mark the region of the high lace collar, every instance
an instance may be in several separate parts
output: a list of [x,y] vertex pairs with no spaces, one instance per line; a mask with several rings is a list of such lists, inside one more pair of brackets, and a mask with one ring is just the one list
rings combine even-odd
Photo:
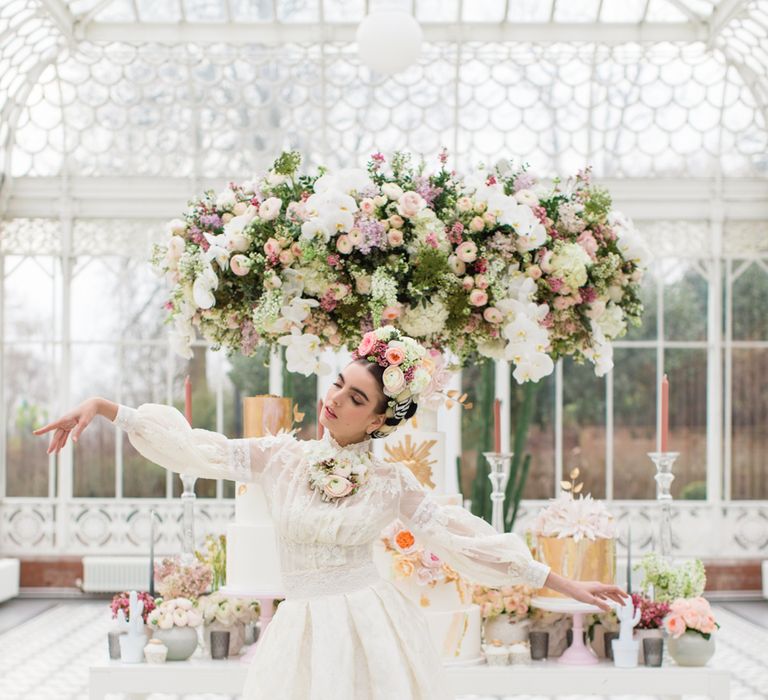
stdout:
[[344,450],[353,452],[358,454],[372,451],[372,439],[368,438],[358,442],[349,444],[345,446],[341,446],[331,435],[330,431],[326,430],[323,436],[323,440],[335,450],[339,451]]

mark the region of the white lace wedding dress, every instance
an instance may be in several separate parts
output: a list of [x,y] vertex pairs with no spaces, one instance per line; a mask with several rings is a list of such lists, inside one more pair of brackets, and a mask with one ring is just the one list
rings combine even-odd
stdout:
[[[126,431],[133,446],[148,459],[172,471],[188,473],[200,477],[250,481],[261,479],[277,530],[286,594],[258,647],[249,670],[243,697],[247,700],[445,700],[453,697],[445,681],[442,666],[418,607],[402,595],[391,583],[380,578],[372,561],[372,544],[392,520],[399,517],[427,546],[468,579],[485,585],[509,585],[522,582],[541,588],[550,568],[533,560],[523,540],[514,534],[498,534],[490,525],[459,506],[439,506],[406,467],[374,458],[372,476],[356,494],[328,503],[308,483],[305,451],[314,441],[299,441],[288,435],[248,439],[229,439],[218,433],[191,428],[176,408],[146,403],[137,409],[121,406],[114,422]],[[352,456],[371,449],[371,440],[341,448],[326,431],[326,439],[334,449]]]

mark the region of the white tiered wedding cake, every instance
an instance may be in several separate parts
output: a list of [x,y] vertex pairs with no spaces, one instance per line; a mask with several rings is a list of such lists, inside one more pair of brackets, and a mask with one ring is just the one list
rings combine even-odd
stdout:
[[374,545],[374,560],[382,576],[392,581],[402,593],[420,607],[426,619],[433,642],[445,664],[467,664],[478,663],[482,660],[481,647],[481,616],[480,607],[472,602],[471,586],[437,556],[419,546],[412,533],[403,527],[400,522],[396,522],[383,533],[381,541]]
[[[260,483],[238,483],[236,484],[235,521],[227,526],[227,569],[225,593],[233,595],[264,596],[280,596],[284,590],[282,581],[275,529],[268,510],[263,489]],[[258,437],[290,430],[292,426],[292,404],[289,398],[266,395],[245,398],[243,415],[244,437]]]

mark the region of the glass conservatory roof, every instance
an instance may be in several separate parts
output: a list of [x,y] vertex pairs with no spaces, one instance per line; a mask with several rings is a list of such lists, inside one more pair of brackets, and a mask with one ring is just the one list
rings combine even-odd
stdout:
[[[399,2],[349,0],[6,0],[0,9],[0,171],[12,178],[79,176],[235,177],[266,165],[284,147],[300,148],[313,163],[360,164],[371,150],[407,149],[432,156],[445,145],[461,162],[508,155],[527,161],[544,176],[593,164],[596,174],[615,177],[699,176],[762,177],[768,173],[766,118],[768,114],[768,0],[410,0]],[[355,27],[367,12],[393,5],[414,14],[423,28],[424,42],[420,62],[390,78],[372,73],[359,60],[355,44]]]

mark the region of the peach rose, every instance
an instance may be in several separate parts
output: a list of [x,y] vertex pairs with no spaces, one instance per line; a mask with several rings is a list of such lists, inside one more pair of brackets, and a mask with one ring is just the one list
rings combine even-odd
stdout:
[[480,289],[485,289],[490,285],[487,279],[484,275],[480,274],[475,276],[475,285]]
[[393,229],[388,232],[387,236],[388,242],[392,247],[396,247],[402,245],[403,241],[403,234],[401,230]]
[[415,568],[414,564],[410,559],[403,557],[395,557],[394,570],[396,576],[402,578],[409,578],[413,573]]
[[385,358],[387,362],[391,365],[400,365],[405,358],[405,354],[402,348],[398,347],[389,347],[385,352]]
[[496,216],[489,212],[486,212],[483,216],[484,223],[488,226],[492,226],[496,224]]
[[357,228],[352,228],[348,234],[348,236],[353,245],[358,245],[362,240],[362,232]]
[[537,265],[532,265],[526,270],[526,274],[532,279],[537,280],[542,276],[542,272],[541,268]]
[[503,316],[501,312],[495,307],[487,307],[483,312],[483,316],[486,321],[493,324],[499,324],[503,321]]
[[270,237],[264,244],[263,249],[266,255],[270,257],[274,256],[278,256],[281,251],[281,247],[279,243],[276,239]]
[[683,635],[686,629],[686,625],[681,616],[674,614],[667,617],[664,624],[671,636],[677,638]]
[[464,196],[459,198],[457,202],[457,206],[458,210],[462,212],[466,212],[471,211],[473,207],[473,202],[468,196]]
[[458,276],[463,275],[466,271],[466,266],[464,262],[458,259],[456,255],[451,255],[448,259],[449,266],[454,273]]
[[391,321],[397,319],[401,314],[401,307],[394,305],[385,308],[382,312],[381,318],[384,320]]
[[365,214],[369,216],[374,213],[375,209],[375,205],[373,199],[369,198],[364,198],[360,203],[360,210]]
[[415,539],[412,533],[407,530],[401,530],[394,536],[394,543],[397,549],[403,553],[410,553],[413,549],[415,545]]
[[399,229],[402,228],[405,222],[401,216],[395,214],[391,216],[388,220],[391,227],[395,229]]
[[279,260],[282,265],[287,266],[291,265],[294,261],[295,257],[293,253],[290,249],[286,249],[281,251],[279,255]]
[[465,276],[462,281],[462,285],[465,291],[469,291],[474,288],[474,278],[471,276]]

